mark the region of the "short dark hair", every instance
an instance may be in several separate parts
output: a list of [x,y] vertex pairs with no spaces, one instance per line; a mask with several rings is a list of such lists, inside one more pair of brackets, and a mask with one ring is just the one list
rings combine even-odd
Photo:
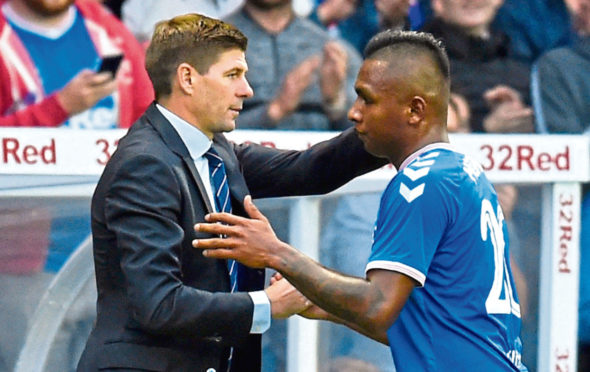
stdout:
[[372,56],[385,50],[393,51],[399,48],[408,52],[418,49],[429,53],[435,61],[442,75],[447,81],[450,80],[450,63],[443,43],[435,38],[432,34],[423,32],[411,31],[402,31],[389,29],[378,33],[371,38],[364,50],[365,59],[371,58]]
[[146,54],[146,68],[154,88],[156,99],[170,94],[172,78],[179,64],[185,62],[191,65],[201,74],[206,73],[211,65],[215,63],[221,53],[227,50],[237,48],[245,52],[247,45],[247,37],[234,26],[225,22],[198,14],[193,13],[178,16],[158,23],[155,29]]

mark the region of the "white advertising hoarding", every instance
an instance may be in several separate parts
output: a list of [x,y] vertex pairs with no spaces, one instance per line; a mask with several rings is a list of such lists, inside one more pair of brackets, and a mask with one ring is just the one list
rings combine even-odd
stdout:
[[[481,164],[492,182],[536,183],[565,181],[574,182],[585,182],[590,180],[590,139],[586,136],[564,135],[511,135],[470,134],[451,136],[451,143],[457,150],[475,157]],[[90,130],[78,131],[66,129],[39,129],[21,128],[17,129],[5,128],[0,131],[0,174],[59,175],[100,175],[104,166],[117,147],[118,139],[125,134],[125,130],[95,131]],[[237,130],[226,136],[238,143],[249,141],[272,147],[291,149],[304,149],[317,142],[335,136],[334,132],[251,131],[250,131]],[[392,167],[390,166],[364,177],[391,178]]]

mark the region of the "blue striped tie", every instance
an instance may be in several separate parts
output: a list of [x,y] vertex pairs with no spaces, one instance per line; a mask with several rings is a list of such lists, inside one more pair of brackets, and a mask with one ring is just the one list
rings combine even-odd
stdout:
[[[211,183],[217,210],[219,212],[226,212],[231,213],[232,208],[230,198],[229,188],[227,180],[227,176],[223,160],[215,150],[211,147],[204,155],[208,161],[209,167],[210,181]],[[233,260],[228,260],[228,268],[230,276],[231,293],[235,291],[237,286],[237,263]]]
[[[217,211],[231,213],[232,210],[227,176],[223,160],[215,150],[211,147],[204,155],[208,161],[210,178],[210,182],[211,184]],[[238,270],[236,261],[230,258],[227,262],[230,279],[231,292],[235,292],[237,285],[237,274]],[[233,354],[233,347],[232,347],[229,354],[227,371],[230,372]]]

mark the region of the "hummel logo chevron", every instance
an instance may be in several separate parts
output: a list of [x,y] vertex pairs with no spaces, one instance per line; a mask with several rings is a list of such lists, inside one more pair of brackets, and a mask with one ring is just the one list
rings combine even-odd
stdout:
[[[403,174],[413,182],[428,175],[431,166],[435,163],[435,158],[441,153],[437,152],[432,152],[417,159],[410,164],[411,168],[408,166],[403,169]],[[410,203],[424,193],[425,183],[422,183],[411,189],[404,183],[400,182],[400,194],[405,198],[408,203]]]
[[412,169],[408,167],[404,168],[403,173],[405,175],[413,181],[415,181],[420,178],[426,176],[429,172],[430,168],[429,167],[421,168],[417,170]]
[[412,189],[410,189],[402,182],[400,186],[400,194],[405,198],[408,203],[410,203],[418,197],[422,195],[424,191],[425,185],[424,183],[421,184]]

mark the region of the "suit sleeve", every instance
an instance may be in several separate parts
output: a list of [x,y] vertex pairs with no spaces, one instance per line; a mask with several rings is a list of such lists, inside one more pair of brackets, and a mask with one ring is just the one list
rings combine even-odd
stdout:
[[385,165],[388,160],[375,157],[366,152],[362,143],[352,128],[333,138],[319,143],[304,151],[279,150],[252,144],[235,145],[235,150],[247,184],[253,198],[322,194],[332,191],[354,178]]
[[105,213],[109,230],[115,231],[120,258],[120,263],[130,307],[130,313],[136,322],[146,331],[151,333],[209,337],[214,336],[227,337],[230,341],[248,337],[252,321],[253,303],[248,293],[213,293],[186,286],[182,283],[182,246],[185,232],[178,223],[182,205],[179,181],[171,167],[158,158],[151,155],[140,155],[127,160],[117,172],[105,201]]

